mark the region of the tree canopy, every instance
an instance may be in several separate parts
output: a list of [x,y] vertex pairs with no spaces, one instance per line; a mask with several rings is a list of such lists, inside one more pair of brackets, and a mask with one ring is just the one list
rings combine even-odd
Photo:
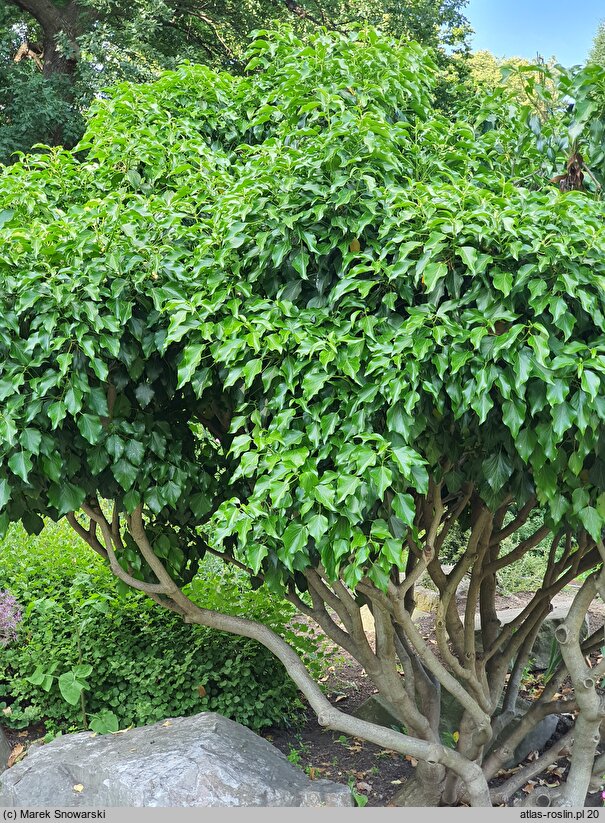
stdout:
[[[418,778],[433,790],[435,802],[491,802],[487,782],[510,757],[514,741],[547,714],[570,710],[549,702],[566,673],[575,685],[576,734],[568,785],[553,801],[581,805],[591,774],[602,708],[584,656],[599,639],[580,640],[580,621],[602,580],[605,479],[604,207],[591,179],[578,191],[561,192],[549,179],[580,146],[589,165],[600,168],[598,129],[604,71],[564,75],[565,92],[576,95],[576,107],[542,119],[502,89],[475,100],[458,119],[445,118],[432,104],[437,74],[433,56],[416,43],[393,42],[371,30],[346,35],[319,33],[304,41],[289,29],[257,32],[241,76],[189,65],[144,85],[122,84],[108,100],[97,101],[78,151],[50,150],[6,168],[0,178],[0,487],[1,527],[20,519],[32,532],[42,529],[44,517],[66,518],[121,579],[192,621],[255,637],[278,654],[325,724],[419,758]],[[198,608],[182,593],[209,551],[248,571],[253,581],[292,601],[357,658],[406,725],[406,735],[352,718],[331,707],[285,643],[258,624]],[[533,640],[553,596],[580,572],[590,572],[559,637],[562,658],[551,686],[518,727],[507,730]],[[514,623],[501,628],[495,612],[496,574],[549,537],[552,541],[543,587]],[[440,592],[436,656],[411,622],[414,585],[426,569]],[[455,750],[439,736],[439,689],[450,691],[464,711]],[[467,531],[467,546],[452,571],[443,571],[438,553],[454,522]],[[376,620],[377,650],[369,648],[358,617],[361,604],[370,603]],[[467,571],[472,581],[464,616],[456,610],[455,591]],[[531,537],[508,544],[533,511],[541,524]],[[475,606],[480,608],[483,650],[475,645]]]
[[14,151],[26,151],[39,142],[72,146],[83,133],[83,113],[94,97],[106,87],[121,80],[148,81],[162,69],[173,68],[185,59],[238,72],[249,33],[273,20],[289,20],[302,36],[322,26],[336,30],[349,30],[353,24],[374,24],[397,36],[415,39],[438,49],[442,60],[447,60],[444,48],[463,48],[470,28],[462,12],[466,0],[403,0],[395,5],[384,0],[364,0],[356,3],[354,12],[340,0],[246,0],[238,4],[202,3],[197,0],[138,0],[134,2],[97,0],[0,0],[0,162],[8,162]]

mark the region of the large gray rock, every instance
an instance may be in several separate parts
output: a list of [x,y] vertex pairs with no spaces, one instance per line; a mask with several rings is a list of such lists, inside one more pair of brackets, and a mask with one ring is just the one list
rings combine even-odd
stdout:
[[369,697],[358,707],[352,713],[356,718],[388,728],[396,727],[398,729],[402,726],[401,722],[396,715],[394,709],[390,703],[380,695],[376,694]]
[[[555,632],[558,627],[566,618],[570,607],[557,607],[546,616],[540,628],[530,656],[529,666],[532,671],[542,671],[548,669],[552,654],[557,653],[559,648],[555,636]],[[501,625],[503,626],[513,621],[524,609],[506,609],[498,612],[497,615]],[[482,643],[479,614],[475,619],[476,640],[478,648],[482,649]],[[581,640],[588,635],[588,621],[585,617],[581,631]]]
[[33,746],[25,759],[4,773],[0,779],[0,806],[15,807],[85,807],[312,806],[353,806],[349,787],[324,780],[311,780],[272,745],[248,729],[215,713],[202,713],[120,733],[98,736],[85,732],[61,737],[44,746]]
[[0,775],[6,768],[7,762],[9,757],[11,753],[11,747],[2,729],[0,727]]

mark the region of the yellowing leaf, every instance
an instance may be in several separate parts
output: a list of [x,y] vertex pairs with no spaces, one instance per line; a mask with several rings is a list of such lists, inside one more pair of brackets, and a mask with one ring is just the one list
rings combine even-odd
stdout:
[[351,242],[349,246],[350,251],[354,253],[359,252],[361,249],[360,241],[356,238],[351,241]]
[[83,784],[76,784],[73,786],[73,790],[76,792],[81,793],[84,789],[84,788]]

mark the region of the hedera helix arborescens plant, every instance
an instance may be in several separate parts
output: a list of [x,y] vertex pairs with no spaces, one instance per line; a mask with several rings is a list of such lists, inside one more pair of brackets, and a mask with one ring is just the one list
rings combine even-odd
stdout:
[[[580,642],[582,620],[596,592],[604,590],[605,453],[604,208],[585,192],[560,193],[547,179],[566,154],[552,156],[540,190],[529,111],[511,101],[499,109],[503,140],[484,124],[492,102],[452,123],[430,101],[435,66],[420,46],[395,44],[373,32],[315,37],[305,44],[284,30],[259,33],[250,50],[248,72],[239,78],[188,65],[148,86],[124,86],[96,106],[77,154],[53,150],[5,169],[0,180],[0,438],[0,520],[40,530],[44,517],[65,518],[121,579],[191,621],[257,639],[278,656],[325,726],[418,758],[416,775],[395,802],[487,805],[506,801],[534,774],[572,747],[568,783],[540,794],[543,803],[582,805],[592,772],[601,773],[597,733],[604,711],[598,685],[605,663],[589,669],[585,655],[602,644],[598,633]],[[208,551],[249,572],[254,582],[291,601],[361,664],[406,729],[406,734],[346,715],[330,703],[285,641],[259,622],[198,607],[183,592]],[[557,636],[563,658],[540,696],[514,725],[520,683],[538,630],[556,593],[581,573],[586,577]],[[548,538],[543,584],[516,619],[501,627],[495,604],[498,574]],[[575,728],[490,792],[490,782],[544,715],[576,712]],[[433,646],[424,640],[412,618],[415,584],[427,573],[440,593]],[[440,691],[449,691],[463,711],[455,749],[441,742]],[[439,552],[455,523],[468,537],[454,568],[443,569]],[[376,626],[376,648],[367,641],[360,615],[362,605],[370,606]],[[470,575],[469,593],[460,611],[455,594],[464,575]],[[530,517],[541,525],[527,537],[513,541]],[[565,701],[554,697],[567,676],[574,690]]]

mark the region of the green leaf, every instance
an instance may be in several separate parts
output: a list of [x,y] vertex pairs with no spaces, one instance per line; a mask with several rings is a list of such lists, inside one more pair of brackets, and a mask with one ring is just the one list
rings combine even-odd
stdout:
[[306,545],[309,533],[307,527],[299,523],[291,523],[282,535],[282,540],[285,548],[289,555],[292,556],[297,552],[303,549]]
[[124,441],[117,434],[112,434],[106,439],[105,446],[108,453],[116,462],[124,453],[125,447]]
[[596,397],[600,389],[600,379],[598,375],[592,371],[584,369],[582,373],[581,382],[582,387],[593,400]]
[[10,221],[13,217],[15,213],[14,209],[4,209],[0,211],[0,228],[4,227],[4,224]]
[[40,431],[30,428],[25,428],[19,437],[19,443],[25,450],[35,455],[39,455],[42,436]]
[[25,482],[29,481],[28,480],[29,473],[32,469],[33,465],[30,455],[24,451],[20,451],[13,454],[8,461],[8,465],[12,472]]
[[139,492],[135,490],[131,490],[124,494],[123,500],[123,504],[128,514],[132,514],[133,511],[140,505],[141,501],[141,497]]
[[394,513],[402,522],[409,526],[413,525],[416,511],[415,508],[414,498],[409,494],[397,493],[394,498],[391,505]]
[[145,450],[143,444],[135,440],[127,440],[125,448],[125,456],[133,465],[138,466],[142,464],[145,454]]
[[329,509],[334,510],[334,500],[335,496],[333,488],[322,484],[320,484],[313,489],[312,492],[316,500],[322,505]]
[[517,437],[525,418],[525,405],[519,400],[513,397],[510,401],[505,401],[502,406],[503,421],[510,431],[513,438]]
[[261,567],[263,559],[268,555],[268,548],[263,544],[256,543],[249,547],[247,553],[247,558],[251,568],[254,573],[257,574]]
[[33,684],[31,685],[41,686],[44,691],[49,692],[53,683],[53,678],[52,672],[57,666],[52,666],[47,670],[44,666],[40,664],[31,676],[24,678],[29,682]]
[[352,475],[340,475],[338,479],[337,488],[337,503],[356,493],[361,483],[361,481],[359,477]]
[[579,518],[587,532],[588,532],[595,541],[600,540],[602,536],[603,527],[604,523],[603,519],[595,508],[591,507],[586,507],[579,512]]
[[127,491],[131,488],[138,474],[138,469],[125,459],[121,457],[111,468],[113,475],[122,488]]
[[87,684],[82,680],[76,677],[73,671],[69,671],[60,675],[58,679],[59,690],[64,700],[71,705],[77,705],[80,700],[81,693],[87,688]]
[[430,263],[424,268],[423,275],[423,281],[427,292],[431,292],[439,281],[446,277],[447,273],[447,267],[445,263],[440,262],[436,263]]
[[71,483],[67,482],[61,485],[53,483],[49,488],[48,497],[51,505],[55,507],[61,515],[77,511],[81,506],[85,498],[85,491]]
[[501,270],[494,271],[493,279],[494,287],[504,294],[504,296],[508,296],[512,288],[513,278],[512,274],[510,272]]
[[89,727],[91,731],[97,734],[101,734],[116,733],[119,729],[119,721],[116,715],[111,710],[103,709],[89,717]]
[[141,408],[146,408],[151,402],[155,396],[155,392],[153,388],[147,384],[139,384],[135,390],[135,396]]
[[508,458],[502,451],[495,453],[483,461],[482,468],[488,483],[495,492],[499,492],[512,474],[512,466]]
[[393,474],[391,470],[384,466],[381,466],[370,470],[369,475],[370,479],[376,490],[380,499],[384,498],[384,493],[388,487],[389,488],[392,483],[393,478]]
[[569,430],[573,424],[573,420],[571,410],[566,402],[558,404],[551,409],[551,413],[553,424],[553,431],[559,436],[560,436]]
[[81,414],[77,420],[77,425],[80,432],[87,441],[92,444],[96,444],[99,440],[103,431],[103,427],[100,419],[98,416],[87,414]]
[[195,517],[200,519],[209,512],[212,507],[211,501],[206,493],[196,493],[190,497],[189,504]]
[[0,510],[4,509],[6,505],[10,499],[11,495],[11,491],[10,486],[8,482],[4,477],[0,481]]
[[185,348],[181,357],[178,368],[178,379],[177,388],[182,388],[185,384],[190,382],[195,372],[208,348],[206,344],[193,344]]
[[306,525],[309,533],[317,542],[328,531],[329,525],[328,518],[321,514],[317,514],[310,518]]

